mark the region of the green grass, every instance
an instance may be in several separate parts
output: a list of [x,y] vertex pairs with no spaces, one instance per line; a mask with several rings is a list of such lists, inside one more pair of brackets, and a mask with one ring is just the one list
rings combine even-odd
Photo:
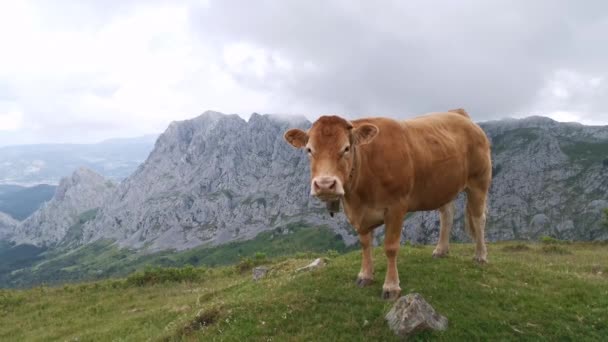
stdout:
[[[72,281],[98,280],[110,277],[123,276],[150,266],[178,267],[186,265],[216,266],[234,264],[247,257],[252,257],[257,253],[263,253],[269,257],[273,257],[301,252],[323,252],[329,250],[343,252],[348,250],[340,236],[323,227],[305,227],[297,222],[274,230],[260,233],[252,240],[233,242],[216,247],[203,246],[181,252],[167,251],[149,254],[120,248],[111,241],[100,241],[75,249],[64,250],[61,244],[60,249],[48,251],[43,256],[37,255],[28,263],[19,263],[24,269],[18,270],[10,264],[0,274],[0,287],[25,287],[43,283],[54,284]],[[78,223],[70,230],[69,234],[77,235]],[[0,257],[2,254],[2,246],[0,246]]]
[[[252,282],[250,272],[241,273],[233,266],[175,271],[150,270],[151,274],[166,280],[139,283],[123,280],[110,280],[52,288],[40,287],[27,290],[7,290],[0,292],[0,340],[31,341],[65,340],[96,341],[184,340],[217,341],[397,341],[383,319],[392,304],[379,298],[386,264],[381,247],[374,250],[376,282],[362,290],[353,284],[360,265],[359,251],[337,256],[332,252],[326,268],[307,273],[294,273],[295,269],[310,262],[313,256],[271,259],[269,276],[258,282]],[[413,340],[467,341],[476,340],[561,340],[600,341],[608,335],[608,251],[607,245],[574,243],[558,245],[568,254],[546,253],[542,248],[556,244],[499,243],[489,245],[489,264],[481,267],[472,262],[473,245],[453,245],[448,259],[431,259],[432,246],[401,249],[398,263],[403,293],[419,292],[442,314],[449,318],[449,329],[443,333],[421,333]]]

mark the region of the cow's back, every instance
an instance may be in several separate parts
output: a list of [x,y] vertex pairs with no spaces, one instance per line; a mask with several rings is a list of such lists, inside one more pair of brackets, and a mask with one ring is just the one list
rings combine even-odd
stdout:
[[491,174],[491,162],[489,142],[485,134],[481,128],[466,116],[460,113],[432,113],[421,117],[403,121],[414,167],[414,186],[410,195],[413,210],[430,210],[435,209],[449,202],[472,181],[481,176],[485,177]]
[[466,187],[467,183],[479,176],[489,176],[491,169],[489,142],[483,130],[465,115],[458,113],[446,113],[430,113],[424,116],[402,121],[380,118],[372,118],[354,121],[355,126],[361,122],[373,123],[381,129],[377,138],[367,146],[362,146],[362,153],[367,164],[363,171],[367,171],[366,179],[361,189],[370,200],[370,204],[382,205],[385,200],[393,201],[397,200],[407,202],[410,211],[433,210],[451,201]]

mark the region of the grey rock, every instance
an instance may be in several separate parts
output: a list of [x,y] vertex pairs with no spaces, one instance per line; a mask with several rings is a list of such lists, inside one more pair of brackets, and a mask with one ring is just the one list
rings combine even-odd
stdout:
[[448,325],[448,319],[437,313],[431,305],[418,293],[412,293],[398,299],[391,309],[385,317],[391,330],[397,335],[401,337],[407,337],[418,332],[426,330],[442,331],[447,329]]
[[99,207],[106,201],[116,186],[113,182],[107,180],[93,171],[86,168],[78,168],[72,175],[61,180],[53,198],[17,227],[11,239],[18,244],[29,244],[41,246],[48,246],[60,242],[66,235],[68,229],[78,222],[80,215],[85,212]]
[[310,271],[324,267],[326,264],[325,260],[322,258],[318,258],[306,266],[296,269],[296,272],[303,272]]
[[117,190],[101,209],[95,220],[85,225],[82,244],[104,238],[114,239],[122,246],[133,248],[146,248],[150,251],[173,249],[181,250],[201,245],[218,245],[233,241],[251,239],[261,232],[294,223],[309,225],[325,225],[339,234],[350,244],[357,240],[353,231],[343,219],[330,218],[322,202],[310,199],[308,161],[304,152],[296,150],[284,142],[283,133],[290,127],[306,128],[310,123],[303,119],[253,114],[248,122],[236,115],[226,115],[215,112],[207,112],[196,118],[171,124],[159,138],[150,156],[135,173],[120,184]]
[[254,268],[253,268],[252,272],[253,280],[256,281],[257,281],[265,277],[267,274],[269,270],[269,268],[265,266],[259,266]]

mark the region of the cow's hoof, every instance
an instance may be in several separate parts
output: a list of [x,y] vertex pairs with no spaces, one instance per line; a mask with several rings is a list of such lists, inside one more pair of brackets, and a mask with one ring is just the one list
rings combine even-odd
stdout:
[[488,262],[486,257],[475,256],[472,260],[481,265],[487,264]]
[[444,250],[446,251],[440,250],[437,247],[433,252],[432,256],[434,257],[432,258],[443,258],[448,256],[449,252],[450,251]]
[[373,281],[373,279],[369,278],[362,278],[358,277],[356,281],[356,285],[361,288],[371,285]]
[[395,300],[399,298],[401,293],[401,289],[399,288],[395,288],[397,289],[383,289],[382,298],[385,300],[391,301]]

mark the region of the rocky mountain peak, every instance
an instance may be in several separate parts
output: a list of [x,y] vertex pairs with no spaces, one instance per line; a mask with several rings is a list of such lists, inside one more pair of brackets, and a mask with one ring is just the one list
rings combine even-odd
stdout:
[[116,184],[87,168],[78,168],[71,176],[62,178],[53,198],[18,226],[12,239],[18,243],[26,243],[36,245],[52,245],[62,240],[70,227],[77,223],[81,214],[87,211],[100,207],[116,187]]
[[137,172],[120,185],[117,191],[101,210],[96,219],[85,227],[85,242],[103,238],[114,238],[124,245],[139,247],[146,245],[151,249],[187,248],[202,244],[218,244],[233,240],[252,238],[259,232],[297,221],[332,224],[326,219],[320,203],[310,202],[307,188],[308,168],[305,154],[290,147],[283,140],[282,135],[291,125],[287,120],[254,113],[247,122],[238,116],[207,112],[197,118],[173,123],[159,139],[155,149]]

